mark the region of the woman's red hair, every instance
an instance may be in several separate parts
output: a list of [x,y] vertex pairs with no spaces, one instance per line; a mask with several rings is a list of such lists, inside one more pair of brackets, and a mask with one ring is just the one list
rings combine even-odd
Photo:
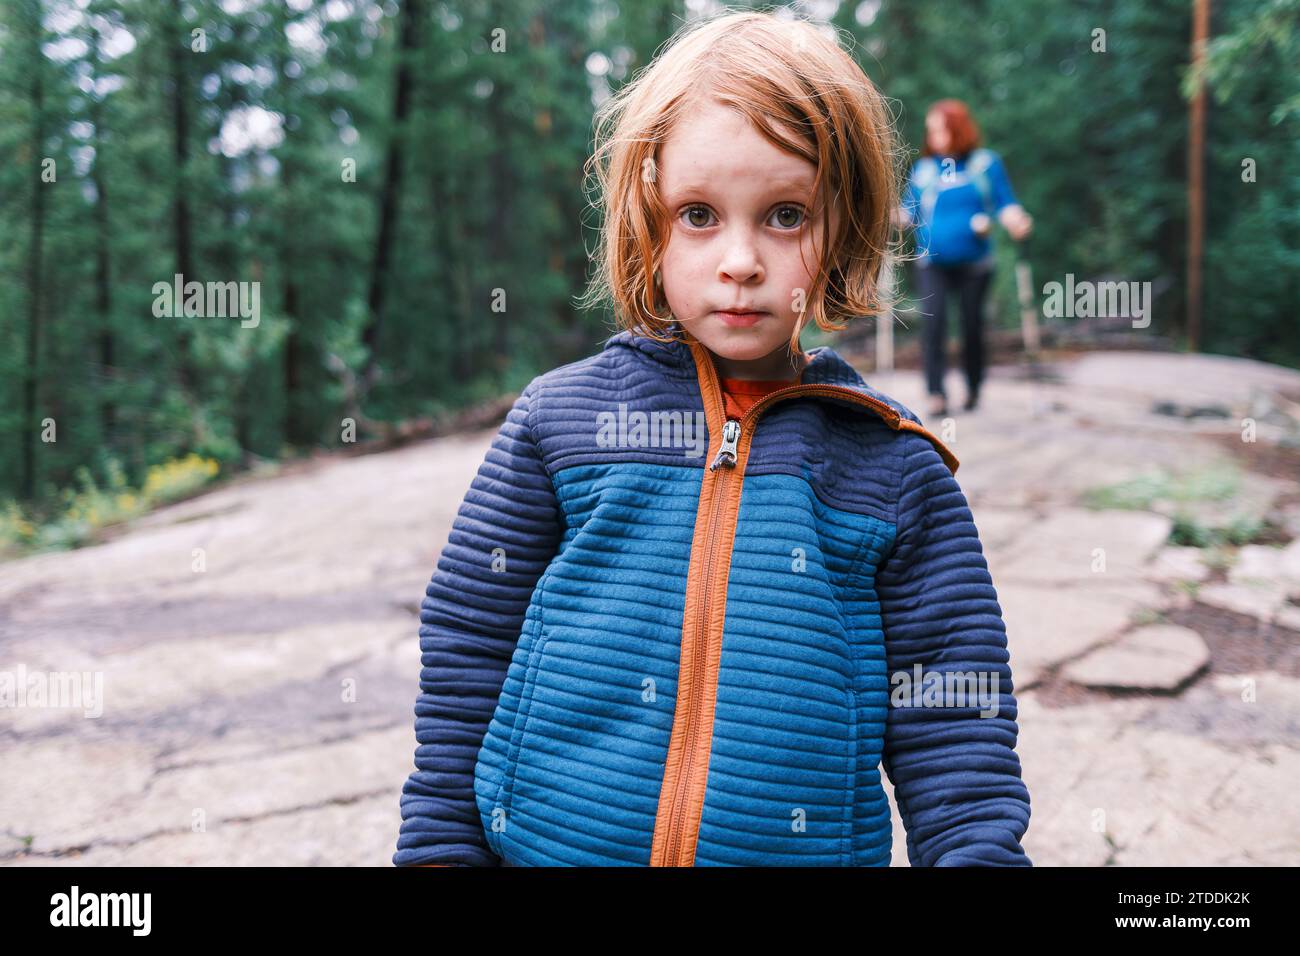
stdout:
[[[968,107],[962,100],[950,98],[938,101],[931,106],[927,113],[938,112],[943,118],[951,138],[951,142],[948,154],[961,158],[977,147],[980,141],[980,132],[972,118]],[[922,154],[928,156],[933,155],[927,132]]]

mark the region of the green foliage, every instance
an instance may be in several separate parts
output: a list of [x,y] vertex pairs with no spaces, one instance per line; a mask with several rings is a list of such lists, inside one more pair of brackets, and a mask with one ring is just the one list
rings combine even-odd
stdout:
[[0,510],[0,556],[76,547],[94,541],[101,529],[127,521],[157,506],[182,499],[201,489],[215,478],[221,468],[216,460],[192,453],[184,458],[167,461],[148,470],[142,488],[129,488],[124,471],[117,459],[107,459],[104,479],[99,483],[85,466],[76,470],[77,486],[63,489],[54,497],[58,504],[48,503],[42,512],[29,514],[15,501],[8,501]]
[[[505,5],[396,0],[351,3],[197,0],[17,0],[0,6],[0,344],[0,495],[24,501],[4,518],[4,540],[22,538],[31,516],[62,508],[65,541],[83,538],[60,492],[117,461],[127,487],[144,487],[151,469],[194,454],[230,472],[252,461],[338,444],[341,419],[357,411],[378,422],[437,413],[518,390],[536,373],[590,353],[610,329],[609,315],[578,309],[597,227],[581,189],[594,105],[641,70],[685,16],[681,1],[523,0]],[[1190,11],[1188,0],[987,0],[939,4],[873,0],[837,6],[832,23],[857,42],[853,53],[894,102],[904,140],[916,151],[927,105],[945,95],[966,99],[1037,224],[1031,252],[1036,282],[1104,276],[1163,282],[1152,330],[1180,333],[1185,264],[1187,95],[1197,79],[1210,83],[1204,348],[1292,364],[1300,360],[1300,179],[1292,161],[1300,113],[1300,0],[1217,0],[1204,75],[1188,76]],[[233,317],[156,317],[153,287],[183,271],[186,281],[258,283],[261,316],[254,328]],[[1016,325],[1012,246],[1001,236],[992,307],[998,324]],[[103,493],[92,497],[96,516],[119,513]],[[57,441],[39,437],[46,419],[57,425]],[[405,113],[396,108],[405,63]],[[1096,30],[1105,30],[1105,52],[1094,50]],[[41,180],[48,160],[58,179]]]
[[1221,520],[1212,522],[1198,516],[1193,505],[1199,502],[1220,503],[1232,501],[1241,486],[1241,472],[1228,462],[1202,469],[1177,473],[1162,469],[1155,469],[1122,482],[1086,491],[1080,498],[1086,508],[1105,509],[1150,510],[1173,514],[1169,544],[1209,549],[1243,545],[1262,538],[1268,529],[1267,521],[1245,514],[1233,514]]
[[[1263,75],[1272,88],[1269,98],[1276,104],[1266,115],[1269,122],[1277,126],[1300,116],[1300,72],[1294,68],[1300,61],[1300,0],[1264,0],[1258,3],[1229,5],[1232,15],[1231,32],[1212,38],[1207,45],[1206,57],[1199,69],[1188,69],[1183,80],[1183,93],[1190,98],[1201,83],[1207,84],[1220,104],[1230,104],[1248,94],[1255,80]],[[1277,72],[1266,72],[1261,65],[1275,63],[1285,67]]]
[[[1192,3],[1188,0],[1080,0],[989,0],[960,4],[883,2],[844,6],[837,20],[858,38],[865,69],[896,102],[905,140],[918,152],[928,104],[947,96],[967,101],[988,145],[1002,154],[1018,198],[1036,219],[1030,254],[1036,286],[1065,278],[1151,281],[1156,298],[1152,331],[1181,338],[1185,311],[1189,65]],[[1300,297],[1300,183],[1292,158],[1300,133],[1295,106],[1300,85],[1300,0],[1215,0],[1207,76],[1214,95],[1209,113],[1206,153],[1206,237],[1202,349],[1300,365],[1300,328],[1293,305]],[[991,296],[993,324],[1014,329],[1018,324],[1011,241],[998,229],[998,265]],[[1258,181],[1242,182],[1245,158],[1255,161]]]
[[1250,543],[1256,539],[1264,529],[1264,522],[1244,516],[1237,516],[1221,527],[1210,527],[1187,514],[1179,513],[1174,516],[1174,524],[1170,536],[1170,544],[1203,548],[1214,548],[1228,545],[1239,546]]
[[1199,501],[1225,501],[1230,499],[1240,486],[1240,470],[1229,464],[1221,464],[1205,468],[1178,473],[1161,468],[1153,469],[1122,482],[1084,492],[1082,499],[1086,507],[1101,509],[1153,510],[1160,501],[1181,504]]

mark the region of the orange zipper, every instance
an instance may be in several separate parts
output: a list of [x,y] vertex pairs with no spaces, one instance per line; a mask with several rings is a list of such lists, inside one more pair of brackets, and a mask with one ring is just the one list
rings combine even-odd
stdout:
[[[669,860],[679,861],[681,857],[681,846],[684,817],[682,806],[688,791],[700,722],[697,717],[703,707],[704,672],[708,647],[708,600],[701,600],[696,634],[706,636],[704,641],[696,640],[692,647],[692,706],[685,716],[687,731],[683,767],[679,779],[684,782],[676,788],[672,798],[671,813],[668,824],[667,855]],[[712,581],[718,526],[717,515],[724,492],[723,483],[728,472],[724,472],[714,480],[709,519],[703,579],[699,590],[707,597]],[[741,423],[734,419],[728,419],[723,426],[723,445],[709,469],[712,473],[721,465],[726,464],[730,470],[735,467]],[[673,865],[688,865],[684,861]]]
[[[723,619],[725,623],[725,594],[742,484],[754,427],[760,415],[776,402],[803,395],[824,395],[860,403],[885,419],[891,428],[916,431],[931,439],[954,474],[959,463],[949,450],[922,426],[902,417],[892,406],[849,387],[817,384],[794,385],[772,391],[753,404],[740,419],[725,419],[720,430],[715,427],[725,413],[720,384],[705,348],[692,338],[688,340],[697,366],[710,434],[720,435],[719,447],[705,475],[701,496],[710,495],[705,528],[699,542],[704,563],[697,568],[698,587],[688,578],[687,607],[696,595],[695,630],[684,629],[676,709],[662,783],[650,858],[650,866],[691,866],[694,862],[711,746],[717,674],[723,625],[709,628],[712,591],[716,586],[722,593]],[[718,541],[724,530],[730,534],[724,580],[715,585]],[[700,741],[707,732],[710,748],[701,752]],[[687,675],[690,686],[684,694],[680,675]],[[734,492],[730,478],[733,472],[736,476]],[[724,496],[729,507],[722,511]]]

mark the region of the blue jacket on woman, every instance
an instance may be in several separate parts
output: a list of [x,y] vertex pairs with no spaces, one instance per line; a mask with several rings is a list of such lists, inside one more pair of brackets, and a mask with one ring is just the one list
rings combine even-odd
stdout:
[[[800,384],[768,393],[740,419],[725,420],[718,376],[704,346],[675,324],[678,339],[668,344],[625,331],[612,336],[596,354],[533,378],[515,403],[469,487],[422,602],[419,627],[422,667],[415,709],[415,769],[403,786],[395,865],[755,865],[888,866],[893,828],[880,770],[892,781],[913,866],[1031,866],[1021,844],[1031,810],[1016,751],[1017,725],[1005,627],[970,509],[955,477],[958,461],[909,409],[871,387],[828,346],[811,350]],[[944,685],[974,676],[987,681],[989,699],[955,701]]]
[[1001,158],[992,150],[977,147],[964,157],[942,156],[922,156],[914,164],[903,196],[903,205],[916,227],[916,246],[919,264],[951,265],[992,260],[992,244],[988,235],[980,236],[971,229],[970,220],[977,213],[985,213],[992,219],[1005,208],[1017,202]]

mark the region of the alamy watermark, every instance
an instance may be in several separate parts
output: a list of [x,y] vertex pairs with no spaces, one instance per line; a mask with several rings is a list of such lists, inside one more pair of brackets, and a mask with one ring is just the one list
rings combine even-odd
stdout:
[[50,672],[28,671],[25,664],[19,663],[15,671],[0,671],[0,708],[82,708],[86,718],[99,718],[103,711],[103,671],[56,671]]
[[602,448],[616,447],[621,448],[662,447],[687,449],[686,456],[693,458],[702,456],[707,448],[708,437],[704,412],[628,410],[627,403],[619,402],[617,412],[603,411],[596,414],[597,425],[596,444]]
[[1151,320],[1151,281],[1076,281],[1073,273],[1066,273],[1065,283],[1054,281],[1046,283],[1043,288],[1043,314],[1045,318],[1095,318],[1133,317],[1132,328],[1147,328]]
[[154,300],[152,310],[154,317],[240,317],[242,328],[256,328],[260,322],[260,281],[200,282],[194,281],[185,282],[181,273],[175,273],[172,284],[161,280],[153,284]]
[[74,884],[67,893],[57,893],[50,897],[51,909],[49,919],[50,925],[56,927],[122,927],[131,929],[134,936],[148,936],[151,931],[151,892],[81,892],[79,885]]
[[911,672],[898,670],[891,677],[891,706],[899,708],[960,708],[974,706],[979,708],[981,717],[993,717],[998,715],[1000,709],[998,688],[999,676],[996,672],[974,671],[925,671],[919,663],[914,665]]

